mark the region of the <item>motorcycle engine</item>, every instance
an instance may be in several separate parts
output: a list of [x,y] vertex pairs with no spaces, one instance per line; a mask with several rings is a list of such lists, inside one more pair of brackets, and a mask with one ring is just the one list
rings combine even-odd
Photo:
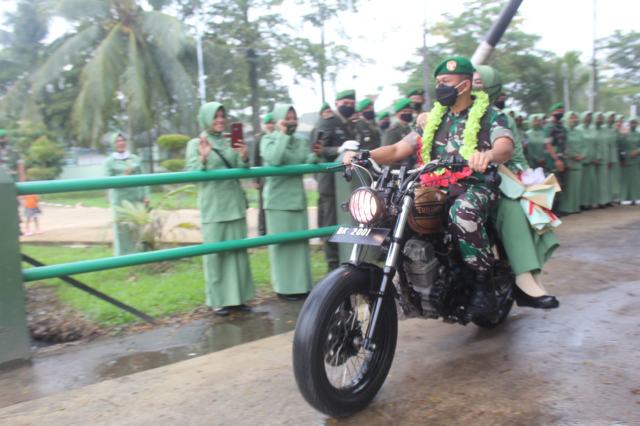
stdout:
[[433,287],[438,277],[440,263],[437,258],[433,245],[423,239],[411,238],[405,244],[403,252],[405,259],[403,268],[410,286],[420,295],[420,302],[424,316],[436,319],[439,315],[437,310],[430,301],[430,295]]

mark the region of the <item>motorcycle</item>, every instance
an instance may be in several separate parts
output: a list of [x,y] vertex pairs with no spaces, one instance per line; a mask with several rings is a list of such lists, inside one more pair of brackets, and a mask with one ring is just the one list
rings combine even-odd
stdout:
[[[488,222],[488,231],[496,259],[490,276],[498,304],[495,311],[479,316],[468,313],[468,304],[474,277],[465,268],[446,225],[447,215],[453,199],[443,191],[432,188],[425,192],[419,181],[422,175],[439,170],[454,173],[466,170],[466,162],[461,158],[438,159],[412,170],[381,168],[364,152],[351,166],[359,177],[368,177],[371,184],[353,190],[348,205],[349,212],[358,226],[341,226],[329,241],[353,244],[350,260],[323,278],[313,289],[303,305],[296,325],[293,343],[293,370],[298,387],[306,401],[317,410],[334,417],[347,417],[365,408],[383,385],[394,358],[398,328],[398,306],[406,317],[420,317],[465,325],[471,322],[483,328],[492,328],[506,320],[514,301],[515,278],[496,233]],[[484,175],[464,177],[470,181],[483,179],[487,185],[500,185],[496,166],[492,164]],[[372,259],[370,247],[377,248],[377,255]]]

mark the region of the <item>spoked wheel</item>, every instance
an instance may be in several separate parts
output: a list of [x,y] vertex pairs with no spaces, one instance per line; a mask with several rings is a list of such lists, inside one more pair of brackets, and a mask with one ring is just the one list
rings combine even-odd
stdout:
[[318,410],[335,417],[346,417],[361,410],[371,401],[382,385],[389,371],[394,355],[397,336],[397,315],[393,298],[389,297],[383,305],[372,344],[366,349],[363,344],[372,313],[375,296],[370,291],[379,285],[382,275],[379,270],[362,270],[346,265],[331,273],[312,290],[301,311],[294,336],[293,355],[294,372],[299,389],[307,401]]
[[477,325],[484,328],[493,328],[499,325],[505,321],[509,314],[514,302],[513,288],[515,285],[515,277],[508,265],[497,265],[494,274],[493,284],[499,309],[495,314],[482,318],[474,318],[473,322]]

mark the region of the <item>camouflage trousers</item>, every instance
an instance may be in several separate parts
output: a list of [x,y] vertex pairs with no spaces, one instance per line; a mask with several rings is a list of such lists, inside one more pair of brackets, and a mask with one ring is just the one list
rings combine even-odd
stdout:
[[449,211],[449,229],[465,264],[469,269],[475,272],[487,272],[492,266],[494,259],[489,238],[485,224],[489,220],[490,214],[499,196],[498,190],[482,185],[469,185],[465,191],[456,197]]

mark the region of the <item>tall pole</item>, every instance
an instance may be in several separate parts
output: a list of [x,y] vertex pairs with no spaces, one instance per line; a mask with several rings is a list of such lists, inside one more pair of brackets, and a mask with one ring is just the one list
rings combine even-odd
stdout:
[[571,109],[570,103],[569,84],[569,72],[567,63],[563,62],[561,67],[563,76],[563,95],[564,107],[566,111]]
[[200,100],[201,106],[206,102],[206,88],[205,81],[206,79],[204,71],[204,64],[203,55],[201,17],[199,11],[196,15],[196,51],[197,55],[198,75],[198,92]]
[[591,84],[589,96],[589,111],[595,111],[597,107],[597,94],[598,90],[597,85],[597,66],[596,57],[597,49],[596,45],[597,35],[596,27],[597,9],[597,0],[593,0],[593,19],[592,26],[593,24],[592,33],[593,31],[592,40],[592,62],[591,77],[590,82]]
[[480,65],[486,63],[510,23],[515,15],[522,1],[523,0],[510,0],[505,6],[487,34],[484,39],[477,48],[470,61],[475,65]]
[[426,41],[427,35],[427,24],[425,19],[423,30],[423,42],[422,51],[423,67],[422,65],[423,72],[423,76],[424,102],[426,107],[429,108],[431,107],[431,102],[429,90],[430,86],[430,72],[428,60],[428,53]]

